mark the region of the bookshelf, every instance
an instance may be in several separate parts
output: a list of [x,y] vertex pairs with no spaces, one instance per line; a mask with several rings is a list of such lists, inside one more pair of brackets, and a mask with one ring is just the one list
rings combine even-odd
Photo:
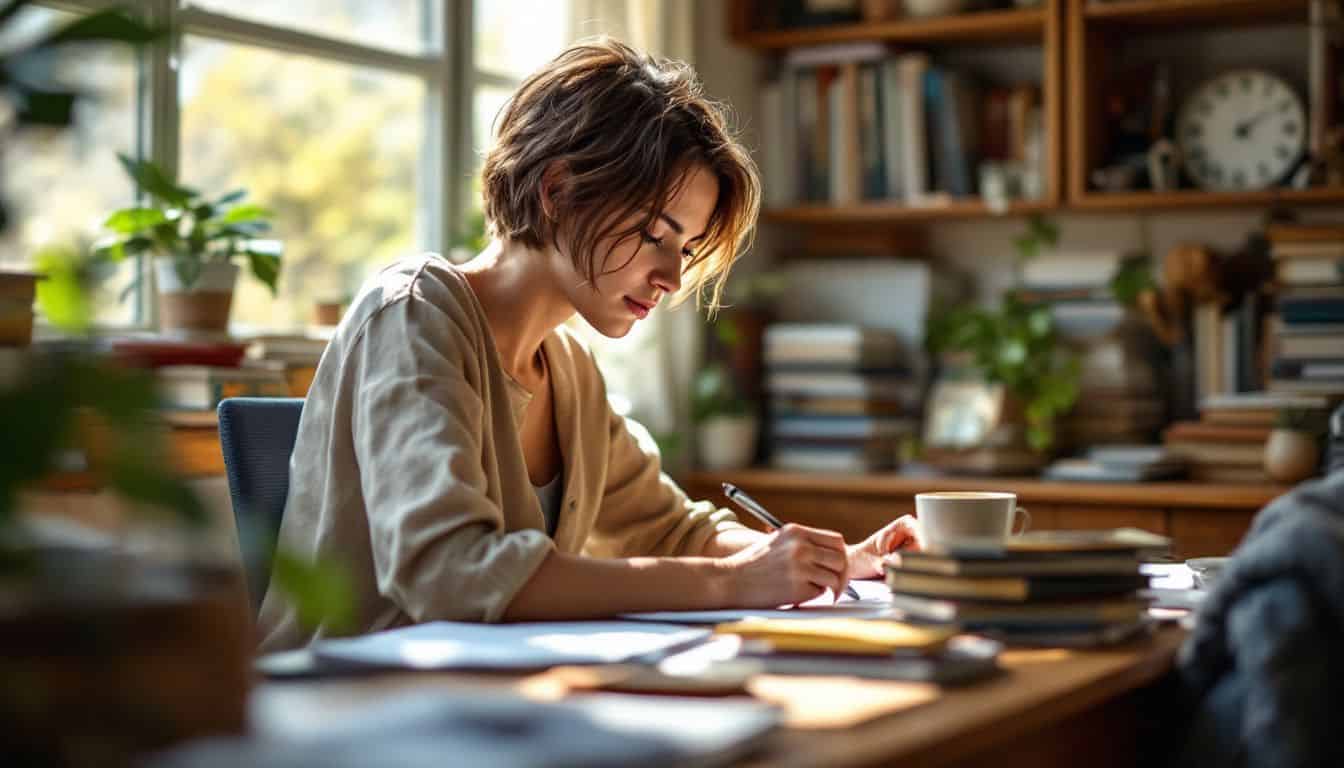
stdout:
[[[1292,189],[1287,187],[1242,191],[1210,191],[1190,188],[1167,191],[1138,190],[1119,192],[1100,191],[1089,187],[1088,174],[1102,163],[1108,139],[1102,89],[1112,72],[1117,49],[1126,41],[1147,36],[1188,36],[1220,30],[1271,25],[1298,25],[1307,28],[1310,0],[1066,0],[1067,96],[1068,109],[1067,208],[1080,211],[1123,212],[1278,205],[1305,206],[1344,203],[1344,186]],[[1182,94],[1179,90],[1173,94],[1172,108],[1178,111]]]
[[1006,208],[994,210],[977,197],[958,197],[947,203],[911,206],[897,200],[866,200],[849,204],[808,203],[766,208],[766,221],[803,226],[852,223],[895,224],[1060,211],[1120,213],[1281,205],[1306,206],[1344,204],[1344,187],[1219,192],[1199,190],[1105,192],[1089,188],[1088,175],[1102,157],[1106,139],[1101,100],[1114,42],[1138,35],[1176,35],[1215,29],[1306,23],[1310,0],[1044,0],[1037,8],[982,11],[928,19],[903,19],[787,29],[767,28],[769,4],[762,0],[732,0],[727,7],[729,33],[734,43],[772,57],[796,47],[872,41],[891,43],[901,50],[923,50],[936,54],[970,48],[1025,46],[1039,47],[1041,103],[1045,150],[1042,198],[1012,201]]

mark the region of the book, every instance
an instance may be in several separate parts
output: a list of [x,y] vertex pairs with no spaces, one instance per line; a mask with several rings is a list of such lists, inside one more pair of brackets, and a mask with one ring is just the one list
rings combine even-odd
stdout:
[[1175,440],[1238,443],[1251,443],[1262,446],[1268,439],[1272,429],[1260,426],[1234,426],[1205,422],[1182,421],[1173,423],[1164,433],[1167,438]]
[[907,204],[919,204],[930,190],[928,173],[929,161],[928,141],[925,112],[924,78],[931,62],[926,54],[911,53],[901,55],[898,59],[898,68],[903,99],[900,110],[902,143],[901,164],[905,174],[903,187]]
[[334,665],[388,669],[441,669],[500,670],[538,669],[563,664],[620,663],[665,654],[700,643],[710,635],[709,631],[685,626],[625,621],[547,622],[488,625],[465,622],[435,621],[353,637],[323,640],[315,644],[312,651],[322,661]]
[[1296,359],[1281,357],[1274,360],[1271,365],[1271,376],[1276,379],[1327,380],[1344,381],[1344,346],[1338,350],[1339,355],[1333,358],[1311,359]]
[[1275,267],[1275,277],[1279,283],[1293,286],[1327,284],[1334,284],[1344,282],[1344,245],[1341,245],[1341,255],[1334,257],[1322,257],[1302,258],[1278,262]]
[[797,438],[832,438],[855,439],[893,438],[911,434],[916,430],[916,422],[911,419],[863,416],[790,416],[772,418],[770,422],[772,434],[780,439]]
[[1277,337],[1277,354],[1282,357],[1299,359],[1338,358],[1344,353],[1344,326],[1316,326],[1316,328],[1330,328],[1325,332],[1304,332],[1301,326],[1294,328],[1292,332],[1280,332]]
[[1200,410],[1206,413],[1214,411],[1261,410],[1271,409],[1275,410],[1288,408],[1305,409],[1325,409],[1329,402],[1323,397],[1271,392],[1246,392],[1248,393],[1229,394],[1207,397],[1200,402]]
[[765,389],[771,393],[808,395],[847,398],[860,397],[887,400],[907,401],[918,396],[918,384],[905,375],[873,375],[845,372],[817,372],[769,371],[765,378]]
[[1105,482],[1134,483],[1178,478],[1186,473],[1186,466],[1185,462],[1144,465],[1106,465],[1091,459],[1066,459],[1055,460],[1042,472],[1042,477],[1047,480],[1067,482]]
[[886,567],[887,583],[894,593],[946,598],[988,601],[1020,602],[1069,598],[1091,598],[1129,594],[1148,585],[1148,578],[1140,574],[1136,565],[1133,571],[1124,574],[1035,576],[1030,577],[1016,576],[986,577],[951,576],[907,571],[894,567]]
[[232,368],[205,366],[186,366],[170,365],[156,369],[156,380],[161,404],[167,408],[181,410],[213,410],[221,400],[232,397],[289,397],[290,388],[282,367],[240,367]]
[[748,618],[738,621],[719,624],[714,629],[715,634],[732,634],[747,639],[767,642],[773,651],[858,654],[887,656],[895,652],[933,653],[943,650],[954,633],[948,629],[918,626],[890,620],[845,618],[779,619],[775,618]]
[[1316,225],[1296,224],[1272,224],[1266,227],[1266,236],[1275,246],[1286,243],[1301,243],[1344,242],[1344,225],[1336,224],[1320,224]]
[[893,594],[892,607],[895,612],[908,620],[957,625],[969,628],[1008,627],[1014,628],[1073,627],[1094,626],[1140,621],[1146,614],[1147,602],[1136,597],[1125,597],[1113,599],[1016,603],[940,599],[906,594]]
[[1271,247],[1272,257],[1282,266],[1284,262],[1289,262],[1301,259],[1315,260],[1322,259],[1333,260],[1344,259],[1344,240],[1330,241],[1304,242],[1294,243],[1276,243]]
[[1331,400],[1337,400],[1344,396],[1344,380],[1311,380],[1276,378],[1272,378],[1268,385],[1270,390],[1279,392],[1321,395]]
[[970,635],[959,635],[950,639],[944,651],[932,654],[893,653],[884,656],[874,655],[800,653],[780,652],[763,643],[743,642],[738,657],[757,662],[765,674],[861,678],[932,683],[945,686],[963,684],[991,676],[999,671],[997,659],[1002,647],[997,641]]
[[928,548],[927,552],[965,557],[1002,558],[1051,555],[1075,555],[1083,553],[1142,553],[1163,552],[1170,548],[1170,538],[1136,528],[1122,527],[1102,530],[1045,530],[1028,532],[997,542],[975,541]]
[[801,394],[779,394],[770,398],[769,407],[772,414],[778,416],[905,416],[917,411],[914,405],[897,400],[881,400],[862,398],[824,397],[815,397]]
[[1209,464],[1257,467],[1263,463],[1265,447],[1264,442],[1246,443],[1229,443],[1207,440],[1201,441],[1170,438],[1166,440],[1166,448],[1174,455],[1182,457],[1194,464]]
[[783,443],[773,446],[770,461],[772,467],[785,470],[808,472],[861,473],[890,469],[897,464],[897,446],[891,445],[887,451],[879,451],[867,445],[853,446],[843,445],[831,446],[809,445],[793,443]]
[[903,163],[904,121],[902,113],[906,97],[903,91],[899,67],[899,59],[893,58],[880,62],[878,75],[881,151],[885,175],[886,197],[890,199],[902,199],[905,195],[905,172]]
[[887,557],[888,565],[903,572],[915,572],[970,577],[1013,577],[1119,575],[1134,574],[1139,566],[1139,559],[1133,552],[1056,554],[1032,556],[1020,555],[1009,558],[962,557],[934,552],[918,551],[901,551]]

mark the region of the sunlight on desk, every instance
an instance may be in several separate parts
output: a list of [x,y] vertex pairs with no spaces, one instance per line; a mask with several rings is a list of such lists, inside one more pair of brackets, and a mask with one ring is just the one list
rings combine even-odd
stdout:
[[785,722],[789,727],[803,729],[845,728],[921,705],[937,699],[939,688],[931,684],[869,680],[853,677],[804,677],[763,675],[748,683],[748,690],[758,698],[781,707],[785,710]]

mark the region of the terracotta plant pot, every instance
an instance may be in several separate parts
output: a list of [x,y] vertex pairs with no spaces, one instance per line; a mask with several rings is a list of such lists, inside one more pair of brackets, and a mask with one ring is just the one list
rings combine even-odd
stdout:
[[755,456],[758,431],[758,421],[754,416],[720,416],[709,418],[696,428],[697,444],[701,466],[710,470],[734,469],[749,466]]
[[132,765],[145,754],[192,738],[243,733],[250,676],[251,638],[245,598],[236,569],[144,563],[128,556],[75,550],[42,550],[34,556],[37,571],[0,586],[0,721],[6,722],[7,737],[0,742],[0,765]]
[[161,330],[191,333],[223,334],[227,332],[235,285],[240,269],[236,264],[224,262],[209,262],[203,265],[199,279],[190,287],[184,286],[171,259],[157,259],[156,264],[159,299],[159,324]]
[[1294,484],[1310,477],[1315,474],[1319,467],[1319,446],[1315,436],[1299,431],[1279,428],[1272,431],[1266,444],[1264,455],[1264,468],[1268,476],[1275,481],[1287,484]]
[[24,271],[0,270],[0,346],[27,346],[31,343],[33,327],[33,306],[38,275]]

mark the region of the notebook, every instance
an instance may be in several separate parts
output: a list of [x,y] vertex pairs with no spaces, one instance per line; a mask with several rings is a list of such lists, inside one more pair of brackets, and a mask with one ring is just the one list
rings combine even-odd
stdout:
[[540,669],[560,665],[614,663],[653,660],[703,641],[710,634],[708,630],[640,622],[618,621],[519,623],[493,625],[439,621],[349,638],[325,640],[312,647],[315,660],[330,671],[342,668],[501,670]]
[[898,652],[931,654],[940,651],[955,632],[947,628],[916,626],[895,621],[837,618],[805,620],[748,618],[743,620],[717,625],[715,634],[734,634],[746,639],[767,644],[775,651],[888,655]]

